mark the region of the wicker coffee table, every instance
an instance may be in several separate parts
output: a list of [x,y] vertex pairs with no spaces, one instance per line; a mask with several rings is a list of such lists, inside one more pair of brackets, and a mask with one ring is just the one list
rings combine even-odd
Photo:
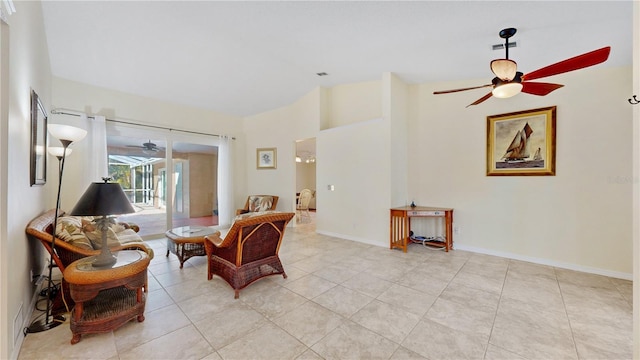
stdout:
[[73,334],[71,345],[80,342],[82,334],[93,333],[102,333],[111,331],[134,319],[140,322],[144,321],[145,296],[147,280],[147,270],[150,260],[149,256],[144,252],[136,250],[124,250],[113,253],[117,258],[117,262],[111,266],[93,267],[92,263],[94,256],[80,259],[70,264],[64,271],[64,278],[69,284],[70,294],[75,303],[70,323],[70,327]]
[[180,268],[182,268],[185,261],[194,256],[204,256],[205,254],[204,244],[205,236],[214,234],[217,230],[209,227],[197,226],[184,226],[169,230],[164,234],[167,238],[167,251],[166,256],[168,257],[170,253],[176,254],[180,262]]

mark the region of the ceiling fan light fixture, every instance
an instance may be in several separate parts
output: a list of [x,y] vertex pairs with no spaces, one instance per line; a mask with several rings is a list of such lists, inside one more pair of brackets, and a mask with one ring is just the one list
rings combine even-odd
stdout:
[[509,83],[505,83],[501,85],[496,86],[492,91],[492,95],[498,98],[508,98],[516,95],[522,91],[523,85],[518,82],[511,82]]
[[515,77],[517,69],[517,65],[515,61],[508,59],[496,59],[491,62],[490,66],[493,73],[500,79],[504,81],[511,81]]
[[147,155],[152,155],[156,154],[158,150],[154,148],[150,148],[146,147],[142,149],[142,152]]

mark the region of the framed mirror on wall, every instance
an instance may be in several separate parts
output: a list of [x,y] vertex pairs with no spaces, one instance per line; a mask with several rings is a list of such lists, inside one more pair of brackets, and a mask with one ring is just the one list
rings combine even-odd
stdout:
[[31,138],[30,161],[30,186],[46,184],[47,130],[47,113],[36,92],[32,89],[31,94]]

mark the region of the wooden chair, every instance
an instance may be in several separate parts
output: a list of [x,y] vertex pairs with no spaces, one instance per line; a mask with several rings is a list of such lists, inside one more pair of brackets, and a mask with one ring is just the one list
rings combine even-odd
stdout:
[[205,250],[207,255],[208,269],[208,280],[211,280],[214,274],[223,278],[235,291],[235,299],[239,297],[240,290],[260,278],[271,275],[282,274],[285,279],[287,276],[278,255],[279,250],[286,226],[295,214],[278,212],[244,214],[235,221],[226,236],[222,239],[219,232],[205,237]]
[[237,209],[236,215],[246,214],[245,213],[257,211],[264,211],[275,210],[278,202],[279,197],[272,195],[249,195],[243,209]]
[[[79,247],[71,244],[57,237],[55,241],[55,251],[53,251],[53,225],[55,214],[55,209],[51,209],[32,220],[27,226],[26,231],[28,238],[38,240],[44,247],[52,257],[53,261],[58,268],[62,272],[73,262],[79,259],[100,254],[100,250],[92,250]],[[74,303],[70,295],[68,283],[63,278],[61,286],[62,290],[58,292],[52,302],[52,313],[57,314],[68,312]],[[129,243],[118,246],[110,247],[111,251],[128,250],[140,250],[146,252],[152,259],[154,255],[153,250],[144,243]],[[59,216],[65,215],[63,211],[60,211]],[[129,223],[123,225],[130,227]],[[137,228],[137,225],[130,228]],[[147,291],[146,285],[144,290]]]
[[305,217],[311,221],[311,218],[309,212],[309,205],[313,195],[312,191],[309,189],[303,189],[300,193],[297,205],[297,219],[301,220]]

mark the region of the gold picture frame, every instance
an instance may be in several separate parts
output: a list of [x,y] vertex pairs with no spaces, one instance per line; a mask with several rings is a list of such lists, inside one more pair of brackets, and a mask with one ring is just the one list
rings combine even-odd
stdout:
[[276,169],[277,163],[277,148],[257,148],[256,153],[257,169]]
[[556,106],[547,107],[496,115],[487,116],[487,161],[486,176],[555,176],[556,169],[555,165],[556,137]]

